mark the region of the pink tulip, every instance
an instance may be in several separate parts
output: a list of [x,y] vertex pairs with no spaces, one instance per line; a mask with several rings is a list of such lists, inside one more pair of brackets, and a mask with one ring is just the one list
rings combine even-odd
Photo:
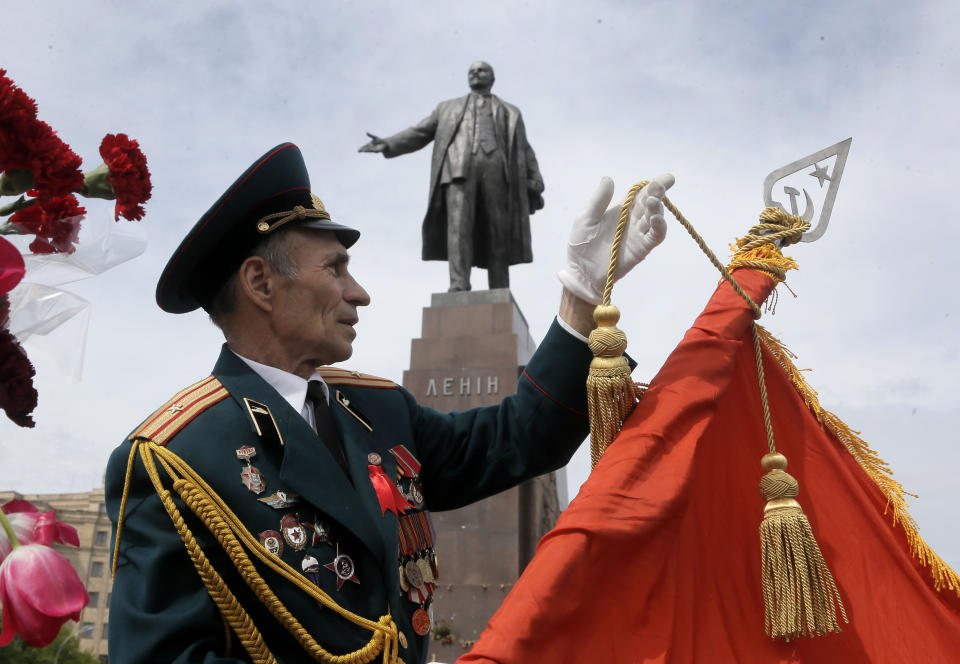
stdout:
[[[55,519],[55,510],[41,513],[34,505],[24,500],[10,500],[2,506],[2,510],[13,529],[17,540],[22,544],[40,544],[49,545],[53,543],[58,543],[79,546],[79,539],[76,529],[69,525]],[[4,530],[0,528],[0,563],[11,552],[11,546]]]
[[0,604],[2,608],[2,630],[0,634],[0,646],[7,646],[17,634],[29,645],[43,648],[54,640],[63,624],[68,620],[79,621],[83,607],[90,601],[86,591],[70,563],[61,555],[49,547],[41,544],[27,544],[14,549],[0,564]]

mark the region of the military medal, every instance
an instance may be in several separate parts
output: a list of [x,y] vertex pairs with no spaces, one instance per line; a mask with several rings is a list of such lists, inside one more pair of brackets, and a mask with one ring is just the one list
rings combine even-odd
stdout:
[[246,462],[246,466],[241,470],[241,476],[244,486],[253,493],[258,494],[262,493],[266,487],[266,482],[259,470],[251,465],[251,459],[256,456],[256,451],[253,446],[245,445],[236,450],[236,455],[239,460]]
[[299,497],[296,493],[280,491],[278,490],[269,496],[258,498],[259,501],[266,504],[275,509],[283,509],[295,505],[299,501]]
[[423,608],[419,608],[411,615],[411,620],[414,631],[420,636],[425,636],[430,631],[431,621],[428,613]]
[[339,591],[345,582],[349,580],[359,585],[360,582],[355,572],[355,566],[353,560],[348,555],[339,553],[339,545],[337,542],[336,547],[336,554],[334,560],[324,565],[324,567],[334,572],[337,577],[337,590]]
[[411,588],[422,589],[424,585],[424,580],[420,569],[416,562],[411,560],[404,564],[403,569],[407,582]]
[[260,539],[262,544],[267,551],[279,557],[282,556],[283,548],[283,540],[280,533],[274,530],[267,530],[260,533]]
[[326,523],[315,517],[314,523],[306,522],[303,524],[305,528],[312,532],[312,546],[317,546],[320,542],[325,542],[329,544],[333,543],[329,536],[329,528]]
[[415,508],[419,509],[423,507],[424,501],[422,490],[417,479],[412,479],[409,486],[408,498]]
[[420,558],[416,560],[416,564],[421,573],[422,578],[425,584],[433,584],[436,580],[430,564],[426,558]]
[[318,560],[314,557],[312,555],[306,554],[303,559],[301,565],[304,576],[308,578],[313,584],[320,587],[319,570],[320,566]]
[[303,550],[307,544],[307,535],[305,529],[299,522],[298,515],[294,514],[287,514],[281,518],[281,530],[283,537],[287,544],[297,551]]

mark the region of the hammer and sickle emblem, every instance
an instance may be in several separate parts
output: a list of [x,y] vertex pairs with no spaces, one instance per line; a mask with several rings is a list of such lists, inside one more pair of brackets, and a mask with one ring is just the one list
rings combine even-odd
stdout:
[[[784,186],[784,192],[789,196],[790,200],[791,214],[795,216],[799,215],[797,203],[797,196],[801,193],[796,188],[788,186]],[[814,212],[812,198],[804,188],[803,193],[805,197],[805,207],[803,215],[800,215],[803,220],[808,222],[812,220]]]
[[[800,217],[814,227],[803,234],[801,241],[810,242],[822,236],[828,224],[852,139],[848,138],[829,147],[797,160],[773,171],[764,179],[764,205],[780,208],[786,212],[784,205],[773,198],[773,187],[782,180],[810,166],[814,166],[815,172],[807,174],[817,178],[822,187],[824,181],[829,181],[829,186],[817,214],[812,198],[806,189],[802,189],[805,201],[804,214],[799,215],[798,201],[801,191],[788,185],[783,186],[784,193],[788,196],[792,214]],[[826,167],[820,167],[819,163],[836,157],[830,175],[826,176]],[[814,216],[819,217],[814,224]]]

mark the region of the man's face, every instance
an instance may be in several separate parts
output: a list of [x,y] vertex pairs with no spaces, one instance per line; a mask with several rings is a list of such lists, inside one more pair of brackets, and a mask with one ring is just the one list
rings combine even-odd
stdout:
[[490,90],[494,81],[494,74],[491,66],[485,62],[479,61],[472,64],[468,71],[468,84],[472,90]]
[[352,343],[356,335],[354,326],[358,321],[357,307],[369,305],[370,297],[348,272],[348,253],[332,231],[292,229],[287,240],[291,255],[297,266],[297,278],[279,277],[272,322],[275,334],[289,357],[302,369],[344,361],[352,355]]

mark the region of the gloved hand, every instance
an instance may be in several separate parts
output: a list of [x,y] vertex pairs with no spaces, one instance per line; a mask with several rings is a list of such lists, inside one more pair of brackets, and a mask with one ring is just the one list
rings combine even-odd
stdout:
[[[612,244],[621,210],[621,204],[607,208],[614,193],[614,182],[608,177],[604,177],[584,213],[574,220],[567,251],[567,264],[557,275],[565,288],[578,297],[595,305],[601,303],[609,266]],[[663,174],[654,179],[637,194],[633,203],[621,243],[615,280],[619,280],[645,257],[665,238],[666,230],[662,201],[666,192],[675,182],[671,174]]]

